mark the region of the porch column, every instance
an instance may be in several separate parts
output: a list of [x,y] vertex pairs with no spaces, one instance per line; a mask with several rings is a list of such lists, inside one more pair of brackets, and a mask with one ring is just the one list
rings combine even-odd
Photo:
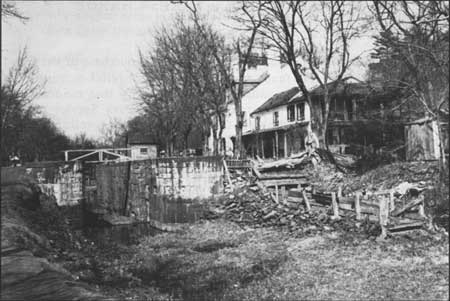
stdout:
[[261,136],[261,153],[262,151],[261,155],[262,159],[265,159],[264,146],[264,138],[265,137]]
[[279,141],[278,136],[278,131],[275,131],[275,158],[278,158],[279,148],[279,144],[278,146]]
[[284,132],[284,157],[288,157],[287,141],[287,132]]

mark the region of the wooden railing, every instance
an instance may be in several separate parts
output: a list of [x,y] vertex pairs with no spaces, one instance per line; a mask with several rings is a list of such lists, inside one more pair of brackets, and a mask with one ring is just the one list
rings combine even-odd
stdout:
[[252,164],[251,160],[247,159],[225,159],[228,169],[241,169],[252,168]]

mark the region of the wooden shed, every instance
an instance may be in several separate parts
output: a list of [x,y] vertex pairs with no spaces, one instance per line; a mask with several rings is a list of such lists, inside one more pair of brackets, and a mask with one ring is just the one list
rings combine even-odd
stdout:
[[436,121],[429,118],[424,118],[405,124],[405,132],[406,154],[406,160],[410,161],[425,160],[436,160],[440,158],[439,143],[439,136],[438,125]]

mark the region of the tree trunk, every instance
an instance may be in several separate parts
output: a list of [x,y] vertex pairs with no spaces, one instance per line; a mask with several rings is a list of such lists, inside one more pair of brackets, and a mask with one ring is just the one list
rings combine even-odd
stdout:
[[219,154],[224,155],[225,155],[226,151],[226,150],[223,144],[222,143],[222,138],[223,132],[225,125],[224,119],[219,115],[219,128],[218,132],[219,148]]
[[330,98],[328,89],[325,89],[324,94],[324,110],[322,118],[320,135],[318,137],[320,146],[319,147],[328,149],[328,143],[326,135],[327,130],[328,126],[329,109],[330,105]]
[[215,130],[213,130],[213,153],[214,155],[218,155],[219,151],[218,139],[217,135],[217,131]]
[[439,151],[440,155],[439,162],[439,168],[440,182],[449,184],[448,183],[447,173],[448,171],[448,167],[446,163],[445,152],[445,147],[443,143],[443,133],[442,128],[440,122],[440,116],[439,112],[437,112],[436,117],[437,126],[438,130],[439,142]]
[[190,133],[190,130],[188,131],[184,134],[184,148],[183,153],[185,157],[187,155],[188,145],[188,137]]
[[171,158],[174,154],[173,155],[174,151],[174,143],[173,139],[174,141],[173,137],[170,142],[169,156],[171,156]]

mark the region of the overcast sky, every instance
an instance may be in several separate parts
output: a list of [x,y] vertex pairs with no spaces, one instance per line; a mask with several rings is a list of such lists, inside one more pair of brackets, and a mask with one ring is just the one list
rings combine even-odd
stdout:
[[[90,137],[99,138],[102,125],[113,119],[125,121],[137,115],[134,80],[138,78],[138,66],[137,61],[138,49],[149,49],[155,31],[163,25],[169,25],[176,15],[188,11],[183,5],[167,2],[145,1],[16,1],[18,10],[31,19],[25,23],[13,18],[2,19],[2,79],[15,59],[20,49],[27,45],[31,57],[35,59],[41,74],[47,81],[45,95],[36,100],[36,104],[40,105],[44,114],[49,117],[67,134],[71,136],[84,132]],[[226,21],[231,12],[232,4],[225,1],[198,3],[199,10],[217,25]],[[366,41],[358,41],[362,48],[369,46]]]
[[[137,58],[138,48],[147,49],[151,43],[153,34],[161,25],[169,23],[179,12],[187,12],[183,5],[176,5],[169,2],[137,1],[17,1],[17,8],[30,19],[24,24],[13,18],[2,20],[2,79],[22,48],[27,45],[30,56],[34,58],[43,77],[47,78],[46,94],[35,101],[41,106],[44,114],[52,119],[67,134],[72,136],[85,131],[89,137],[98,137],[103,124],[113,118],[124,121],[136,115],[136,101],[134,97],[134,81],[137,77]],[[225,2],[199,4],[201,9],[213,19],[218,20],[224,19],[224,14],[230,9],[230,4]]]

